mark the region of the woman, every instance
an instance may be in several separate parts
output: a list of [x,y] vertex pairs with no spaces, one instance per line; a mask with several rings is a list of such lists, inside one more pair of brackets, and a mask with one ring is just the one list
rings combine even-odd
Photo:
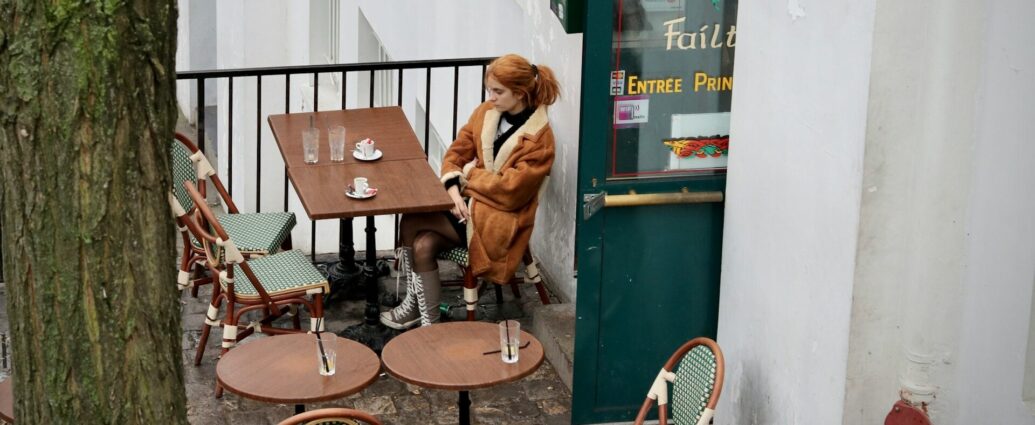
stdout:
[[401,274],[407,277],[406,295],[399,307],[381,314],[381,322],[394,329],[406,329],[418,323],[425,326],[438,321],[441,288],[436,259],[439,253],[458,246],[468,246],[470,267],[476,276],[500,284],[508,282],[515,272],[531,236],[540,187],[550,172],[554,157],[554,137],[548,121],[547,108],[559,97],[559,85],[549,67],[531,64],[521,56],[510,54],[494,60],[487,68],[485,78],[488,100],[476,109],[443,158],[441,179],[455,206],[447,213],[406,214],[402,217],[400,228],[401,246],[397,252]]

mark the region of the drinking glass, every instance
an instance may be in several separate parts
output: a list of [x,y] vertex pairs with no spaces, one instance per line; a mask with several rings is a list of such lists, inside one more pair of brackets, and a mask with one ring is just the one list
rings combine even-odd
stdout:
[[330,151],[330,160],[333,162],[340,162],[344,161],[345,151],[346,128],[342,126],[333,126],[328,129],[328,136]]
[[512,320],[506,320],[499,323],[500,336],[501,358],[504,363],[517,363],[519,358],[520,334],[520,322]]
[[330,376],[335,374],[336,355],[337,343],[337,338],[335,334],[331,332],[321,332],[316,334],[316,354],[319,373],[324,376]]
[[319,157],[319,145],[318,147],[320,130],[314,127],[303,130],[303,139],[304,161],[307,164],[314,164],[318,163]]

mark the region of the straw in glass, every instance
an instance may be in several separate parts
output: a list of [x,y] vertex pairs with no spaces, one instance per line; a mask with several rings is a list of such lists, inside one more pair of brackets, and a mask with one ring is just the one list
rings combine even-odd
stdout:
[[506,321],[505,319],[505,326],[506,340],[505,347],[507,348],[507,352],[508,360],[512,359],[514,353],[513,352],[510,348],[509,322],[508,318]]
[[317,339],[318,346],[325,371],[329,372],[329,366],[327,357],[323,347],[321,337],[320,339],[322,321],[323,319],[321,316],[317,321],[316,330],[315,332]]

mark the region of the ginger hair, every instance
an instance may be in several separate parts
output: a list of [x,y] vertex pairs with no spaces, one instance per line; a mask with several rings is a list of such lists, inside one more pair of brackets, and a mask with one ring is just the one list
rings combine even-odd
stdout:
[[522,97],[529,107],[535,108],[541,105],[551,105],[560,97],[560,88],[552,69],[544,65],[534,65],[522,56],[514,54],[507,54],[496,59],[488,65],[485,76],[485,80],[491,76],[504,86]]

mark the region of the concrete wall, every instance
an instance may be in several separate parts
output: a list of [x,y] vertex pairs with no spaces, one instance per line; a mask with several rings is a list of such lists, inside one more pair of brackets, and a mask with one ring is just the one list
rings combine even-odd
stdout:
[[786,2],[747,1],[739,4],[735,89],[732,101],[731,142],[724,236],[718,339],[726,355],[726,381],[716,417],[716,424],[833,424],[842,422],[852,289],[859,210],[875,0],[806,2],[793,0]]
[[806,4],[741,4],[738,25],[737,89],[734,94],[732,133],[737,149],[731,154],[719,330],[728,368],[717,423],[880,424],[902,389],[915,400],[927,400],[934,424],[1035,423],[1030,399],[1035,398],[1032,286],[1035,279],[1035,173],[1031,166],[1035,103],[1035,53],[1026,45],[1035,35],[1025,21],[1035,14],[1031,3],[1005,0],[901,2],[881,0],[866,3]]
[[[177,28],[176,71],[182,71],[191,70],[190,61],[190,52],[193,45],[190,41],[190,0],[178,0],[177,5],[178,9]],[[177,83],[176,88],[176,95],[177,103],[181,113],[186,117],[190,117],[191,113],[191,85],[184,83]]]
[[[177,71],[209,69],[215,69],[217,64],[216,49],[212,48],[216,42],[217,23],[216,3],[202,0],[177,0],[178,11],[177,66]],[[196,91],[196,84],[191,81],[177,84],[177,98],[181,111],[191,122],[195,122],[197,118],[196,113],[197,106]],[[215,87],[207,86],[206,91],[205,105],[214,105],[217,99]]]
[[[1030,365],[1033,358],[1031,331],[1032,287],[1035,282],[1035,190],[1031,187],[1035,179],[1033,135],[1035,131],[1035,53],[1031,45],[1035,32],[1031,25],[1035,12],[1035,3],[1019,0],[994,0],[985,3],[986,27],[977,35],[984,40],[984,49],[974,52],[973,60],[980,65],[974,119],[973,178],[968,195],[968,212],[965,225],[966,249],[960,317],[961,322],[957,373],[951,382],[957,389],[959,404],[957,414],[937,423],[956,424],[987,423],[1035,424],[1032,406],[1023,404],[1021,398],[1026,356]],[[1031,393],[1035,382],[1023,382],[1027,392]]]
[[[937,387],[937,401],[930,406],[937,424],[958,416],[959,388],[953,385],[961,323],[960,309],[967,250],[965,227],[973,174],[976,95],[981,64],[972,55],[984,49],[984,24],[983,2],[957,0],[934,2],[902,2],[879,0],[877,8],[873,54],[861,214],[846,394],[845,423],[879,423],[899,396],[899,387],[905,383],[910,392],[931,402],[930,392]],[[929,374],[918,373],[928,367]]]

